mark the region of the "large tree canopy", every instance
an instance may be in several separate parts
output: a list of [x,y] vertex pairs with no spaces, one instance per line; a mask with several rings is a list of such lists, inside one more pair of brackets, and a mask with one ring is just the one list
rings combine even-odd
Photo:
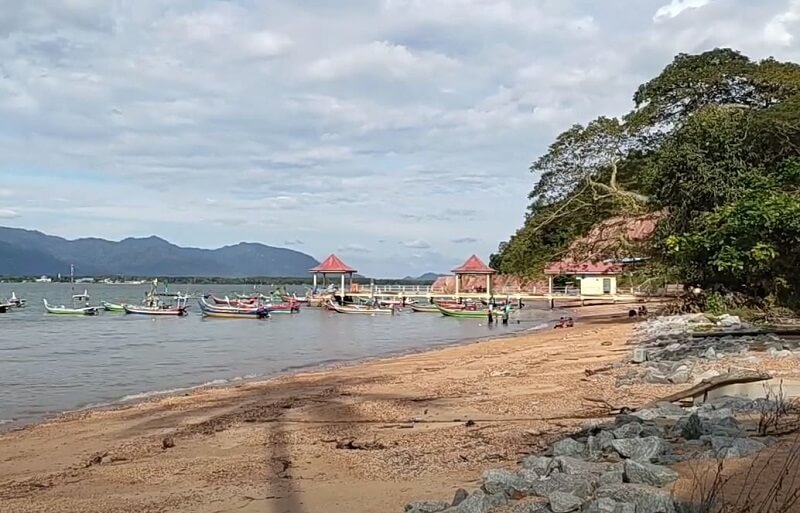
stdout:
[[658,211],[667,213],[650,245],[642,251],[654,257],[654,262],[693,283],[761,296],[772,295],[787,303],[800,284],[788,270],[800,263],[797,252],[800,215],[800,66],[771,59],[756,62],[731,49],[719,49],[697,55],[680,54],[656,77],[639,87],[634,96],[634,108],[622,118],[599,117],[586,125],[576,125],[564,132],[530,168],[537,176],[524,226],[492,258],[502,272],[539,273],[546,262],[561,257],[574,240],[586,234],[594,225],[613,216]]

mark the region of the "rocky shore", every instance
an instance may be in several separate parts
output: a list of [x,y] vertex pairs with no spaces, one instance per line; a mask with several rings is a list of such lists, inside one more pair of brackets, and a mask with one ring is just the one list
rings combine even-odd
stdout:
[[[776,444],[776,439],[765,435],[758,413],[776,411],[774,400],[736,397],[721,397],[686,407],[665,401],[634,410],[626,409],[609,420],[588,423],[583,430],[553,444],[543,452],[523,458],[518,467],[485,470],[480,488],[471,492],[459,489],[452,500],[411,502],[404,507],[407,513],[652,513],[672,513],[690,511],[692,499],[676,497],[672,485],[682,477],[672,466],[680,463],[707,460],[716,462],[753,456]],[[694,380],[703,383],[721,373],[714,370],[695,375],[706,361],[724,361],[727,355],[748,358],[789,358],[798,355],[798,343],[768,334],[739,336],[737,332],[749,328],[737,318],[726,316],[715,320],[699,314],[655,319],[638,325],[633,338],[632,363],[622,362],[610,366],[622,374],[617,380],[617,387],[639,382],[655,384],[684,384]],[[730,335],[717,332],[714,336],[696,337],[712,330],[730,330]],[[762,357],[752,356],[750,352],[762,352]]]

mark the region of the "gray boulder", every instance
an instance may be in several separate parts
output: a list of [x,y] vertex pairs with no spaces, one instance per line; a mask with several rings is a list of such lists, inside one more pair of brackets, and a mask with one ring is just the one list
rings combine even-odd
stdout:
[[652,369],[645,374],[643,379],[645,383],[654,384],[672,384],[668,378],[665,374],[659,372]]
[[450,505],[449,503],[442,501],[415,501],[405,505],[405,511],[409,513],[437,513],[446,510]]
[[674,430],[675,434],[680,436],[687,440],[698,440],[705,432],[703,424],[696,412],[689,416],[679,420],[675,425]]
[[555,513],[568,513],[579,510],[583,502],[582,499],[570,493],[556,491],[549,494],[547,497],[550,503],[550,509]]
[[524,458],[521,464],[522,468],[535,471],[538,475],[543,476],[548,475],[553,465],[553,459],[548,457],[536,456],[529,456]]
[[602,487],[596,491],[596,498],[608,498],[620,503],[628,503],[635,506],[635,513],[675,513],[674,503],[669,493],[663,490],[644,485],[624,484],[626,485],[615,485]]
[[586,446],[583,444],[571,438],[566,438],[556,442],[553,446],[553,456],[560,456],[584,457],[586,453]]
[[624,480],[624,471],[620,470],[613,470],[604,473],[600,475],[599,480],[599,486],[611,485],[622,484]]
[[501,494],[509,498],[519,499],[527,495],[528,486],[524,479],[517,473],[506,469],[491,469],[484,472],[482,489],[489,495],[494,495]]
[[613,468],[613,464],[590,462],[580,459],[564,456],[554,458],[554,466],[559,470],[565,474],[575,475],[588,474],[600,474],[608,471]]
[[668,380],[673,384],[684,384],[689,382],[691,376],[690,371],[687,367],[684,366],[675,371],[668,376]]
[[454,497],[451,503],[451,506],[457,506],[466,499],[470,495],[462,488],[460,488],[455,491]]
[[[703,358],[707,359],[714,360],[717,358],[717,354],[715,349],[713,348],[715,347],[709,347],[702,355]],[[717,374],[714,375],[718,375],[718,372]]]
[[617,503],[613,499],[607,498],[601,498],[593,501],[585,505],[581,513],[616,513],[617,509]]
[[675,472],[667,467],[637,461],[628,459],[624,462],[624,471],[627,482],[635,484],[644,484],[658,487],[662,487],[673,482],[678,479],[679,475]]
[[646,362],[648,358],[648,352],[646,348],[634,348],[633,353],[632,362],[639,364]]
[[638,435],[641,437],[649,437],[653,436],[661,438],[665,438],[665,430],[661,427],[654,424],[649,423],[647,424],[643,424],[641,433]]
[[622,457],[643,462],[649,462],[665,451],[667,447],[665,442],[661,439],[656,437],[617,439],[612,442],[613,447]]
[[618,503],[617,506],[616,513],[637,513],[636,507],[634,504],[628,503]]
[[526,501],[524,502],[516,502],[512,505],[510,509],[510,513],[552,513],[549,507],[547,502],[536,502]]
[[534,472],[529,470],[523,470],[520,475],[526,480],[529,494],[541,497],[547,497],[551,492],[558,491],[572,493],[582,498],[587,498],[591,496],[598,480],[597,476],[587,474],[581,475],[574,475],[559,473],[555,473],[544,479]]
[[641,423],[644,421],[640,417],[633,415],[621,413],[615,417],[615,425],[619,426],[633,422]]
[[748,456],[759,452],[766,449],[766,445],[759,441],[746,438],[733,438],[716,436],[712,436],[711,441],[712,447],[715,457],[723,459],[732,458],[739,458]]
[[444,511],[448,513],[488,513],[494,508],[507,503],[507,499],[502,495],[497,495],[491,496],[487,495],[481,490],[477,490],[471,494],[457,506]]
[[625,424],[618,428],[613,430],[613,434],[615,439],[635,438],[639,437],[643,429],[642,424],[633,422],[631,423]]

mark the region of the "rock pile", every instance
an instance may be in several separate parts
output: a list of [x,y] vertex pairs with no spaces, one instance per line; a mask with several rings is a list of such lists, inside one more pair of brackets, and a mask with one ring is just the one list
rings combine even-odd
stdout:
[[[633,350],[632,362],[642,365],[641,369],[633,370],[618,379],[617,386],[642,382],[656,384],[682,384],[696,379],[694,369],[699,363],[718,360],[730,355],[747,356],[752,350],[758,350],[772,358],[800,357],[800,340],[787,340],[772,334],[736,335],[737,331],[748,328],[737,316],[723,316],[713,321],[702,313],[676,316],[662,317],[638,324],[634,342],[637,347]],[[730,331],[732,335],[707,337],[692,336],[703,330]],[[758,357],[750,355],[755,363]]]
[[493,469],[485,471],[481,488],[471,493],[459,489],[452,501],[421,501],[409,503],[404,510],[408,513],[488,513],[496,511],[524,513],[676,513],[677,507],[667,487],[680,477],[668,465],[685,460],[703,458],[730,458],[748,456],[766,448],[770,440],[749,438],[735,416],[735,412],[756,410],[760,405],[749,400],[733,398],[720,398],[702,406],[686,409],[666,403],[629,414],[618,415],[613,424],[599,425],[553,444],[546,453],[525,458],[517,470]]

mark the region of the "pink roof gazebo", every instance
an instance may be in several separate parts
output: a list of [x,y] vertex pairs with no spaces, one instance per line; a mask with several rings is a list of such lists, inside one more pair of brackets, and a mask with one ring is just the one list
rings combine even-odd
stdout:
[[455,295],[458,297],[460,292],[461,284],[461,277],[465,275],[485,275],[487,279],[486,293],[490,298],[492,294],[492,280],[497,271],[485,264],[478,256],[474,254],[469,258],[460,266],[451,271],[456,275]]
[[341,284],[340,293],[344,295],[345,289],[345,277],[349,275],[350,281],[350,286],[352,289],[353,281],[353,275],[358,271],[347,265],[335,254],[331,254],[321,263],[309,271],[313,274],[313,286],[316,291],[317,287],[317,275],[323,275],[323,284],[326,284],[327,275],[332,274],[337,274],[341,276]]

